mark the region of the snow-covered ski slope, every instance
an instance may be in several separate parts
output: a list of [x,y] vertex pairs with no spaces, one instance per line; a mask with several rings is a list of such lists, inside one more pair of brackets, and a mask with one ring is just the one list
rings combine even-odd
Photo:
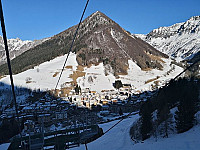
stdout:
[[[134,116],[129,117],[131,118],[126,119],[121,122],[111,130],[104,135],[98,139],[92,142],[87,144],[89,150],[131,150],[133,146],[133,143],[129,135],[129,131],[132,124],[139,116],[140,115],[136,115]],[[112,122],[111,122],[100,125],[104,132],[117,122],[119,121],[117,120]],[[86,146],[82,145],[79,147],[71,149],[74,150],[82,150],[86,148],[84,147]]]
[[[139,114],[131,117],[124,120],[107,133],[98,139],[92,142],[87,144],[89,150],[199,150],[200,128],[200,126],[196,126],[187,132],[180,134],[170,135],[169,138],[159,138],[156,143],[156,141],[153,137],[149,139],[144,141],[144,143],[140,143],[134,144],[130,137],[129,132],[131,126],[136,119],[139,118]],[[114,122],[106,123],[99,126],[103,128],[104,132],[105,131],[115,123],[118,121],[112,121]],[[86,146],[82,145],[79,147],[71,149],[73,150],[84,150]]]
[[[93,65],[89,67],[84,67],[82,72],[86,74],[85,75],[77,78],[77,83],[83,88],[89,88],[98,92],[100,92],[103,90],[110,90],[114,89],[113,84],[116,80],[122,80],[122,83],[127,84],[132,84],[136,90],[142,91],[151,90],[153,84],[154,86],[156,80],[158,85],[158,86],[162,86],[166,81],[172,79],[184,69],[173,64],[172,64],[170,59],[163,59],[164,63],[163,64],[163,70],[154,69],[147,71],[143,71],[136,63],[131,60],[128,61],[129,64],[128,73],[127,75],[121,75],[117,79],[112,73],[108,72],[105,75],[105,66],[101,63],[97,65],[98,66]],[[34,67],[34,69],[30,69],[21,73],[14,75],[14,82],[16,86],[25,87],[33,89],[37,89],[46,90],[54,89],[66,57],[66,55],[55,58],[56,59],[43,63],[38,66]],[[76,59],[76,54],[71,53],[67,62],[66,66],[69,66],[64,69],[63,74],[59,83],[58,88],[59,88],[71,85],[65,83],[70,83],[72,80],[71,75],[77,70],[78,66]],[[0,80],[2,82],[9,85],[10,84],[9,75]]]
[[[14,75],[14,82],[16,86],[26,87],[32,89],[42,89],[40,90],[54,89],[57,81],[58,81],[59,73],[61,72],[64,62],[66,58],[66,55],[60,57],[58,57],[50,61],[43,63],[38,66],[34,67],[34,69],[30,69],[21,73]],[[73,80],[68,76],[74,72],[75,71],[78,64],[77,65],[76,59],[76,55],[74,54],[70,54],[70,56],[66,65],[67,67],[68,65],[72,66],[72,68],[66,69],[64,70],[63,75],[58,86],[59,87],[60,87],[62,83],[69,82]],[[7,76],[1,80],[0,81],[1,82],[8,84],[10,84],[10,81],[9,76]]]
[[7,150],[10,145],[10,143],[5,143],[0,145],[0,150]]

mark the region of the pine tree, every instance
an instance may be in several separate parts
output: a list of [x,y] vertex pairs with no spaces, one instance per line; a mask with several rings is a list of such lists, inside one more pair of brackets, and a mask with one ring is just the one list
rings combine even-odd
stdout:
[[168,101],[169,101],[167,96],[166,91],[164,88],[160,94],[158,101],[158,107],[157,105],[158,109],[157,117],[158,119],[158,125],[162,123],[163,121],[164,123],[164,137],[168,137],[169,120],[170,115],[170,111]]
[[79,94],[80,90],[80,86],[78,86],[78,83],[75,88],[76,89],[74,89],[76,94]]
[[142,137],[142,140],[145,140],[150,137],[150,132],[151,132],[153,128],[152,123],[152,105],[150,101],[146,101],[148,102],[144,103],[140,111],[141,117],[141,129],[140,129]]
[[123,114],[121,107],[120,107],[119,111],[119,115],[122,116]]
[[121,80],[116,80],[114,84],[114,86],[117,90],[118,89],[124,85],[122,84]]
[[182,81],[181,82],[182,86],[180,86],[181,90],[180,101],[178,106],[178,110],[176,113],[175,120],[176,118],[176,124],[177,132],[180,133],[187,131],[191,128],[193,127],[195,121],[195,117],[194,116],[197,110],[198,91],[198,88],[193,81],[188,82],[184,80]]
[[165,129],[164,131],[165,135],[163,136],[168,138],[169,122],[170,112],[169,106],[168,108],[168,105],[165,105],[164,109],[163,107],[164,115],[164,121],[165,119],[164,124],[164,129]]

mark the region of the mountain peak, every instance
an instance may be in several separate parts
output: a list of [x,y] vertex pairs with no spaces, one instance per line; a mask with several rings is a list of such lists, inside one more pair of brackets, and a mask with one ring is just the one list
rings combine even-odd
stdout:
[[200,20],[200,16],[194,16],[189,19],[190,20]]
[[98,11],[94,12],[96,13],[93,13],[94,15],[101,14],[99,15],[104,14],[102,12]]
[[109,24],[113,24],[114,21],[107,16],[103,13],[99,11],[97,11],[91,15],[84,20],[83,23],[85,22],[91,24],[95,24],[96,26],[96,24],[100,25],[103,24],[108,25]]

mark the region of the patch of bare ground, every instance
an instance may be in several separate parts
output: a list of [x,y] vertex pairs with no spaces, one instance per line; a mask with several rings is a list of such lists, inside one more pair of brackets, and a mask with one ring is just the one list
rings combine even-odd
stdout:
[[151,68],[146,68],[142,69],[142,71],[151,71],[153,69]]
[[72,80],[72,85],[76,85],[78,83],[76,81],[78,77],[82,77],[86,75],[85,74],[87,73],[83,72],[84,68],[83,66],[78,65],[77,70],[72,72],[74,73],[69,75],[71,76],[68,77],[72,78],[73,82]]
[[145,80],[145,84],[152,82],[160,78],[160,76],[155,77],[157,78],[150,79],[146,81]]
[[55,72],[53,75],[53,77],[56,77],[59,73],[60,72]]
[[69,95],[70,91],[74,88],[72,87],[65,87],[67,88],[62,88],[61,91],[61,95],[59,96],[64,97],[66,97],[64,96]]
[[4,78],[6,76],[0,76],[0,79]]
[[158,88],[160,81],[157,80],[153,82],[155,84],[151,84],[151,88],[154,90]]
[[78,65],[77,68],[77,70],[82,71],[84,71],[84,66]]
[[68,69],[72,69],[72,66],[67,66],[64,68]]
[[58,89],[50,91],[52,92],[52,96],[53,94],[56,98],[57,97],[60,91],[61,90]]
[[31,81],[26,81],[26,84],[31,83],[33,82]]

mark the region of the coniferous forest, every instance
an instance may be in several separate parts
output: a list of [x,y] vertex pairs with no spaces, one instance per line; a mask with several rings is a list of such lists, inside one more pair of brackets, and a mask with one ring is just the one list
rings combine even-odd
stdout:
[[[199,109],[200,96],[200,81],[196,79],[192,78],[188,79],[189,78],[182,78],[175,81],[172,79],[168,85],[158,90],[155,95],[150,99],[144,102],[140,109],[140,119],[133,126],[130,131],[132,137],[138,140],[143,140],[147,139],[152,136],[156,138],[159,136],[164,137],[168,137],[169,133],[182,133],[187,131],[194,126],[196,122],[195,115]],[[136,132],[137,129],[141,132]]]

